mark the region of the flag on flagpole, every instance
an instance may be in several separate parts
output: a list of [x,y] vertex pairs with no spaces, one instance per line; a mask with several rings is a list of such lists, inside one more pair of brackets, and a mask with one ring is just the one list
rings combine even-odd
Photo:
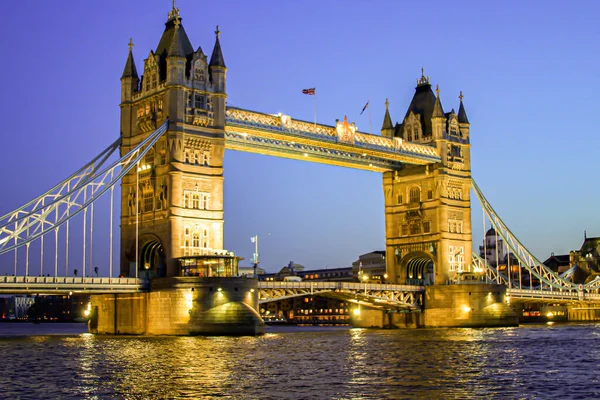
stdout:
[[310,95],[315,95],[316,93],[314,86],[313,88],[303,89],[302,92],[303,94]]
[[251,242],[254,243],[256,242],[256,236],[252,236],[254,237],[251,237]]
[[367,101],[367,102],[362,109],[361,113],[360,114],[361,116],[363,112],[364,114],[364,111],[368,108],[369,104],[370,101]]

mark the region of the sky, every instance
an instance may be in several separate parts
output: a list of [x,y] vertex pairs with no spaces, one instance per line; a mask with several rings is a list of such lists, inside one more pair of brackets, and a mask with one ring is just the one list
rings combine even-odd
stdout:
[[[313,120],[313,98],[300,93],[303,88],[317,87],[317,122],[332,125],[346,114],[362,131],[378,133],[383,120],[385,98],[389,98],[392,121],[401,123],[423,66],[433,85],[439,84],[444,111],[458,110],[460,90],[471,125],[472,175],[498,214],[526,247],[540,259],[580,248],[585,230],[588,236],[600,236],[600,217],[597,206],[600,190],[596,177],[600,144],[600,73],[600,3],[596,1],[452,1],[205,1],[177,0],[183,24],[194,47],[201,46],[207,55],[213,51],[215,25],[219,25],[227,75],[228,104],[261,112],[289,114],[295,119]],[[0,1],[2,58],[0,65],[0,102],[2,158],[0,165],[0,215],[13,210],[71,174],[119,136],[120,77],[126,60],[130,36],[139,73],[150,50],[157,46],[171,7],[171,0],[40,1]],[[385,248],[383,192],[381,174],[227,150],[225,157],[225,248],[245,258],[241,265],[249,265],[254,248],[249,237],[259,234],[261,267],[273,273],[292,260],[310,269],[349,266],[361,254]],[[473,195],[473,247],[481,245],[483,226],[482,213]],[[368,100],[370,113],[358,114]],[[0,274],[10,269],[0,261]]]

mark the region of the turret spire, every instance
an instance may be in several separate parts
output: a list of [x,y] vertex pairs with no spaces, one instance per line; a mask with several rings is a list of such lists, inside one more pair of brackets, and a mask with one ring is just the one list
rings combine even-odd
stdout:
[[381,129],[382,133],[382,134],[387,130],[393,130],[394,128],[390,115],[389,110],[389,102],[387,98],[386,99],[385,103],[386,109],[383,124]]
[[225,68],[224,58],[223,57],[220,44],[220,36],[221,32],[218,25],[217,26],[215,32],[216,37],[216,41],[211,57],[209,65],[211,67],[220,67]]
[[440,92],[439,85],[436,85],[436,98],[433,110],[432,116],[433,118],[438,117],[444,118],[445,117],[441,103],[440,96]]
[[133,56],[132,51],[134,45],[131,37],[130,40],[128,44],[129,50],[129,51],[125,67],[122,74],[121,79],[129,77],[138,78],[138,76]]
[[459,97],[460,101],[460,103],[458,115],[458,122],[461,123],[469,123],[465,109],[464,110],[463,99],[464,97],[461,90]]
[[176,3],[175,0],[172,0],[172,9],[169,13],[168,15],[168,19],[169,21],[175,19],[180,19],[180,9],[176,7]]
[[417,86],[426,85],[430,85],[430,77],[424,75],[424,67],[421,68],[422,73],[421,77],[418,79],[417,80]]

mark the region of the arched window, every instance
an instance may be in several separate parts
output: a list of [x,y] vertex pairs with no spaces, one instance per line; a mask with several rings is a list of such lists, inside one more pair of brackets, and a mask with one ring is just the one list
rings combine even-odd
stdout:
[[196,231],[195,231],[192,236],[192,247],[196,248],[200,247],[200,232]]
[[416,186],[411,188],[409,194],[410,202],[413,203],[420,202],[421,198],[421,195],[420,188]]

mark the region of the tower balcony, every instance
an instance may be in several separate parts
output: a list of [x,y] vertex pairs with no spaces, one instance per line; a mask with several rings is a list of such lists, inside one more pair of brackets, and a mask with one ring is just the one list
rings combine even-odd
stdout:
[[186,108],[186,122],[198,126],[210,126],[214,125],[214,115],[213,111],[201,108]]

